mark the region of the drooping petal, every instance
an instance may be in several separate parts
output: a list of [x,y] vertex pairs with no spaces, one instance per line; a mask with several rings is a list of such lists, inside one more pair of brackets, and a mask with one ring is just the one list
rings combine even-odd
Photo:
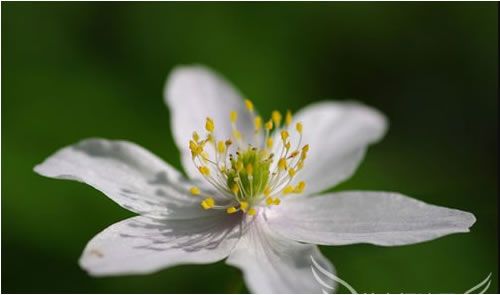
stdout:
[[238,228],[239,217],[225,214],[219,214],[186,220],[157,220],[141,216],[130,218],[112,225],[93,238],[87,245],[80,259],[80,266],[93,276],[101,276],[135,274],[148,274],[164,268],[180,264],[197,264],[212,263],[223,259],[227,257],[240,235]]
[[[174,69],[169,76],[164,92],[165,101],[170,110],[171,116],[171,126],[174,139],[181,153],[181,159],[188,176],[195,178],[201,178],[191,159],[191,153],[188,147],[189,141],[192,137],[193,131],[197,131],[202,135],[205,130],[205,121],[208,116],[215,121],[215,134],[218,140],[225,140],[230,138],[232,134],[230,119],[231,110],[239,113],[236,125],[245,140],[250,143],[254,135],[253,120],[246,108],[239,92],[222,77],[208,68],[200,66],[182,66]],[[212,147],[207,144],[207,153],[212,154]]]
[[189,189],[190,183],[177,171],[154,155],[135,144],[124,141],[115,141],[100,139],[87,139],[76,144],[63,148],[35,167],[35,171],[44,176],[61,179],[68,179],[83,182],[99,190],[121,206],[135,213],[166,218],[189,218],[203,213],[199,206],[199,198],[189,195]]
[[[377,141],[384,135],[387,128],[387,123],[384,115],[372,108],[355,102],[329,102],[313,103],[296,114],[293,122],[302,122],[304,128],[302,142],[309,145],[309,152],[303,169],[297,177],[306,181],[307,185],[304,194],[316,193],[332,187],[348,178],[352,175],[362,159],[368,145]],[[291,132],[292,147],[296,146],[298,138],[295,132]]]
[[[333,265],[322,255],[317,246],[299,243],[283,237],[272,231],[261,217],[257,217],[248,227],[246,231],[226,261],[226,263],[241,269],[247,286],[252,293],[320,293],[324,290],[331,291],[336,286],[332,280],[321,273],[323,271],[334,273]],[[314,266],[312,259],[320,266],[321,270]],[[314,277],[313,270],[318,274],[319,279]]]
[[327,245],[342,245],[358,243],[369,243],[384,246],[392,246],[419,243],[455,233],[468,232],[475,221],[474,215],[463,211],[427,204],[423,202],[397,193],[381,192],[362,192],[352,191],[313,196],[301,196],[289,200],[286,205],[277,207],[267,212],[269,226],[278,232],[291,239],[302,242]]

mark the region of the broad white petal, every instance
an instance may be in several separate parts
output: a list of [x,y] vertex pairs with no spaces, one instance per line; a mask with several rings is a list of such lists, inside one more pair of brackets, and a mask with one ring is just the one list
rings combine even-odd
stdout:
[[[254,135],[253,119],[245,108],[242,97],[234,87],[221,76],[205,67],[199,66],[182,66],[174,69],[169,76],[164,92],[165,101],[170,110],[171,118],[171,126],[175,142],[180,150],[182,163],[188,175],[193,178],[201,178],[191,159],[191,153],[188,147],[189,141],[192,137],[193,131],[197,131],[202,136],[205,131],[205,122],[207,117],[213,118],[215,125],[215,133],[217,140],[225,140],[230,138],[232,133],[230,121],[230,111],[238,111],[237,127],[247,142],[251,142]],[[207,145],[207,153],[212,154],[211,146]]]
[[199,206],[199,199],[190,195],[189,190],[190,183],[176,170],[149,152],[135,144],[124,141],[115,141],[100,139],[87,139],[76,144],[63,148],[35,167],[35,171],[44,176],[61,179],[68,179],[83,182],[99,190],[121,206],[135,213],[166,218],[189,218],[203,213]]
[[[332,187],[348,178],[352,175],[362,159],[368,145],[381,139],[387,128],[387,122],[383,114],[372,108],[355,102],[330,102],[326,101],[312,104],[299,111],[294,118],[294,122],[302,122],[304,127],[302,144],[309,144],[310,149],[303,170],[297,175],[297,179],[305,180],[307,184],[305,194],[316,193]],[[292,147],[296,146],[298,139],[296,132],[291,132]]]
[[352,191],[313,196],[301,196],[290,200],[285,204],[267,211],[268,222],[271,228],[293,240],[310,243],[328,245],[341,245],[359,243],[368,243],[385,246],[390,246],[412,244],[430,240],[454,233],[469,232],[469,228],[474,224],[475,218],[473,214],[458,210],[427,204],[423,202],[397,193],[381,192],[360,192]]
[[92,239],[87,245],[80,259],[80,266],[92,275],[99,276],[134,274],[145,274],[154,272],[164,268],[180,264],[195,264],[212,263],[226,258],[240,236],[238,228],[239,216],[220,214],[215,216],[208,216],[185,220],[156,220],[141,216],[134,217],[117,223],[107,228]]
[[[313,245],[303,244],[284,238],[271,230],[262,218],[258,217],[249,225],[247,230],[227,259],[226,263],[241,269],[247,286],[252,293],[322,293],[322,290],[331,291],[323,285],[335,287],[335,282],[321,274],[313,265],[311,257],[326,271],[334,273],[333,266],[320,252],[317,246]],[[315,278],[312,268],[319,274],[322,283]]]

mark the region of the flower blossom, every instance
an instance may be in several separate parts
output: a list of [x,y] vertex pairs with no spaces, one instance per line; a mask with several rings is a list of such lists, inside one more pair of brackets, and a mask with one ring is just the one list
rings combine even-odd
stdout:
[[48,177],[80,181],[92,186],[120,205],[139,215],[112,225],[98,234],[87,244],[79,261],[81,267],[94,276],[146,274],[179,264],[207,264],[225,259],[227,264],[239,268],[250,291],[257,293],[320,293],[322,289],[311,273],[311,258],[327,271],[334,273],[333,265],[321,253],[317,245],[340,245],[367,243],[383,246],[407,245],[430,240],[454,233],[467,232],[476,219],[471,213],[428,204],[398,193],[388,192],[353,191],[326,193],[322,192],[349,178],[360,163],[369,145],[381,139],[387,130],[387,120],[379,111],[357,102],[337,102],[329,101],[313,103],[297,113],[273,111],[268,119],[259,115],[252,102],[243,99],[237,90],[218,74],[203,66],[182,66],[173,70],[165,86],[165,101],[170,110],[173,136],[181,155],[181,161],[187,177],[159,158],[134,143],[119,140],[87,139],[73,145],[63,148],[35,167],[35,172]]

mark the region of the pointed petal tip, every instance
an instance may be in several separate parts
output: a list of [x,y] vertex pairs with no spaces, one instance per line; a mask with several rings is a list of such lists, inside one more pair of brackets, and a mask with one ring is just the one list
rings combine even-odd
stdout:
[[[420,243],[457,233],[468,233],[476,221],[474,214],[465,211],[429,204],[397,193],[383,192],[351,191],[302,198],[292,203],[287,204],[285,215],[278,214],[269,221],[273,228],[293,240],[309,243],[328,245],[343,245],[359,243],[368,243],[381,246],[396,246]],[[313,207],[315,215],[310,214]]]
[[471,212],[462,211],[464,214],[464,219],[466,226],[468,230],[469,231],[471,227],[475,224],[477,220],[474,214],[470,213]]
[[86,263],[86,254],[84,251],[80,257],[78,261],[78,264],[82,270],[83,270],[90,276],[95,277],[99,277],[104,276],[103,274],[97,271],[97,272],[91,267]]
[[39,175],[42,176],[50,178],[54,178],[55,177],[60,178],[64,178],[63,176],[59,176],[55,174],[50,172],[50,168],[47,167],[47,160],[51,158],[49,157],[42,162],[38,164],[33,167],[33,172],[34,172]]
[[153,269],[139,269],[131,271],[131,270],[124,271],[122,270],[108,270],[101,265],[97,263],[93,263],[91,259],[87,253],[83,253],[79,259],[78,264],[82,270],[86,272],[89,276],[97,278],[106,277],[122,276],[133,275],[147,275],[152,274],[159,271],[165,267],[160,267]]
[[43,175],[42,169],[41,167],[43,163],[43,162],[39,164],[38,164],[33,167],[33,172],[34,172],[40,175]]

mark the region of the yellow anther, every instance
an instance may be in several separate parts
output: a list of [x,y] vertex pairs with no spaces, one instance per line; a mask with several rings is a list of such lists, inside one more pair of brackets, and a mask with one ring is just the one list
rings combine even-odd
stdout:
[[197,147],[192,153],[193,158],[194,158],[200,155],[203,151],[201,147]]
[[302,162],[303,161],[307,158],[307,153],[303,151],[301,153],[301,158],[300,156]]
[[262,118],[259,116],[258,116],[254,118],[254,122],[255,128],[256,131],[260,130],[262,126]]
[[300,181],[296,187],[295,186],[294,192],[297,193],[302,193],[304,190],[306,185],[305,181]]
[[266,145],[268,149],[271,149],[273,145],[273,140],[271,137],[267,139]]
[[201,166],[198,168],[200,173],[203,175],[208,176],[210,173],[210,169],[208,167],[204,166]]
[[203,208],[206,209],[210,209],[214,207],[215,203],[214,199],[211,197],[205,199],[200,203]]
[[225,145],[224,141],[219,141],[217,145],[217,149],[219,153],[223,154],[224,153],[226,149],[226,145]]
[[289,185],[285,187],[283,191],[283,194],[289,194],[293,192],[294,191],[294,187],[290,185]]
[[301,156],[301,160],[305,160],[307,156],[307,151],[303,150],[302,149]]
[[246,170],[248,176],[252,176],[253,174],[253,165],[249,163],[248,165],[247,163]]
[[195,130],[192,135],[194,141],[197,142],[199,141],[199,136],[197,132]]
[[235,111],[231,111],[230,114],[230,119],[231,123],[235,123],[237,121],[238,113]]
[[278,166],[279,170],[285,170],[287,167],[287,163],[285,158],[281,158],[278,162]]
[[190,189],[190,193],[193,195],[200,195],[201,191],[198,187],[191,187]]
[[205,200],[203,201],[199,204],[203,207],[202,208],[206,210],[211,208],[207,203]]
[[244,201],[241,201],[240,204],[240,209],[245,212],[247,209],[249,205],[248,202]]
[[268,186],[265,187],[263,192],[264,196],[268,197],[270,195],[271,191],[270,187]]
[[239,186],[237,184],[233,184],[231,188],[231,190],[235,195],[238,194],[239,190]]
[[301,122],[298,122],[296,125],[296,129],[299,134],[302,134],[303,128],[303,126]]
[[[188,187],[190,194],[196,196],[202,196],[200,204],[203,209],[222,209],[230,215],[241,211],[249,215],[258,215],[258,207],[253,207],[263,198],[266,206],[273,206],[280,205],[282,198],[289,194],[302,193],[305,189],[305,182],[302,181],[294,185],[289,184],[302,168],[310,145],[299,146],[292,149],[291,134],[293,125],[302,138],[303,127],[301,121],[295,124],[291,110],[281,113],[277,110],[273,111],[270,118],[267,122],[255,112],[253,103],[249,100],[245,100],[245,106],[253,120],[254,128],[254,137],[264,132],[264,147],[258,148],[250,145],[244,149],[240,148],[247,136],[239,131],[236,125],[239,114],[235,111],[229,112],[229,118],[231,122],[231,135],[229,140],[217,140],[215,136],[215,121],[211,118],[206,116],[205,128],[207,132],[201,135],[194,131],[189,142],[189,148],[192,154],[195,165],[199,172],[221,190],[232,195],[233,202],[239,202],[228,205],[216,204],[213,195],[206,195],[196,186]],[[236,139],[238,144],[238,150],[232,154],[230,147]],[[274,139],[281,150],[277,154],[273,153]],[[205,146],[210,146],[216,151],[210,155],[205,150]],[[279,133],[280,138],[271,133],[275,128]],[[222,159],[228,155],[230,159]]]
[[278,129],[281,123],[282,117],[282,116],[280,112],[276,110],[272,112],[272,119],[274,123],[274,124]]
[[266,198],[266,204],[269,206],[274,205],[278,205],[282,202],[281,201],[279,198],[275,198],[270,197]]
[[190,140],[189,145],[189,147],[192,153],[193,158],[199,155],[203,152],[203,148],[202,145],[200,145],[196,144],[193,140]]
[[233,132],[233,137],[237,140],[241,140],[241,134],[238,130],[234,129]]
[[228,214],[232,214],[238,211],[235,207],[229,207],[231,208],[227,208],[226,211]]
[[289,135],[288,131],[284,130],[282,130],[281,133],[281,137],[283,141],[287,141],[286,140],[289,136]]
[[274,121],[270,120],[266,122],[265,125],[265,129],[269,131],[273,128],[273,122]]
[[287,110],[285,118],[285,122],[286,126],[290,126],[292,122],[292,114],[290,110]]
[[254,106],[252,102],[250,100],[246,99],[244,102],[247,109],[251,112],[253,112],[254,108]]
[[207,117],[206,119],[205,128],[208,132],[213,132],[215,128],[215,126],[214,122],[211,118]]
[[189,147],[192,152],[194,152],[196,150],[197,146],[197,144],[192,140],[190,140],[189,143]]

